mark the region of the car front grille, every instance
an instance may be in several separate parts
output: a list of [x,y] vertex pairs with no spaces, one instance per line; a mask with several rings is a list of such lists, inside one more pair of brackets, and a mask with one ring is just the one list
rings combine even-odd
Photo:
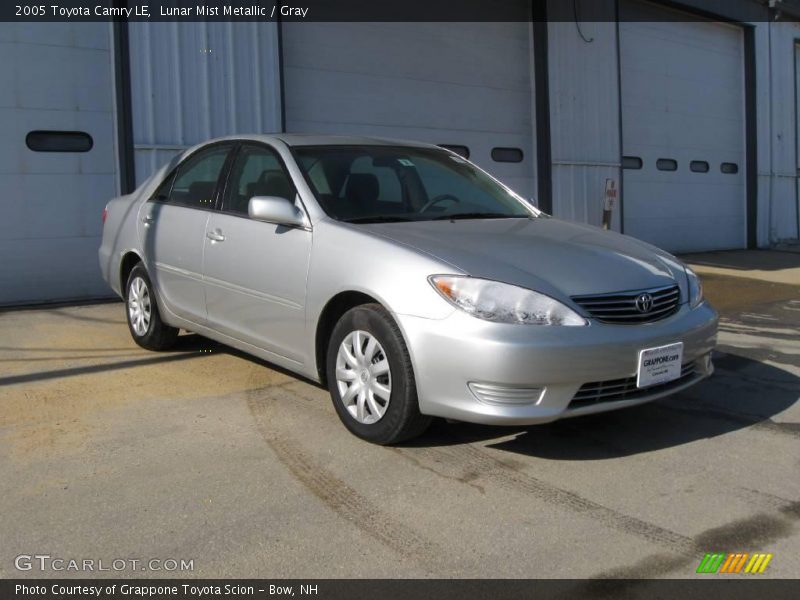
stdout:
[[[584,309],[594,318],[604,323],[625,324],[637,324],[653,322],[665,318],[677,311],[680,301],[680,292],[677,284],[667,287],[599,295],[576,296],[571,299]],[[638,300],[644,296],[649,296],[649,305]]]
[[680,377],[672,381],[643,388],[637,388],[637,376],[632,376],[627,378],[587,383],[580,388],[569,404],[568,409],[582,408],[596,404],[626,400],[633,400],[638,399],[679,387],[693,378],[696,374],[695,362],[682,365]]

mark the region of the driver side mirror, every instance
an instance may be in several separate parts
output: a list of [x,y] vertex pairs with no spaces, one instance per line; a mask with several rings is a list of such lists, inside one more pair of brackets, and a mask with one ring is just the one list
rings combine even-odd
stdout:
[[249,200],[248,207],[248,213],[249,217],[255,220],[293,227],[306,227],[307,225],[304,212],[293,203],[285,198],[277,196],[254,196]]

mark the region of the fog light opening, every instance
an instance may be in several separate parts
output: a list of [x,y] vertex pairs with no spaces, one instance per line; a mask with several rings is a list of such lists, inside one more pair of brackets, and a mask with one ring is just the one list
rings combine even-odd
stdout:
[[543,396],[546,388],[536,387],[510,386],[497,384],[478,382],[469,382],[468,386],[473,395],[482,403],[493,405],[526,405],[537,404]]

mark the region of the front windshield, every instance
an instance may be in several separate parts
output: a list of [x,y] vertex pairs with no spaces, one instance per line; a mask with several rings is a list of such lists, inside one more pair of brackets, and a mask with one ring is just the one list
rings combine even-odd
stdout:
[[328,215],[338,220],[357,223],[404,221],[426,221],[440,219],[531,218],[541,214],[512,191],[496,181],[459,156],[443,149],[377,146],[334,146],[298,147],[294,149],[297,160],[320,204]]

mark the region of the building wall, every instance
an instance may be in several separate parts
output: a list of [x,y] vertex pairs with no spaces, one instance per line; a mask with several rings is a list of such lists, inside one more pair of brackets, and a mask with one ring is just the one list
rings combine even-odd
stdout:
[[[179,150],[212,137],[236,133],[280,131],[281,107],[277,29],[275,23],[130,23],[131,78],[136,178],[139,183]],[[612,217],[612,228],[620,231],[625,193],[621,170],[618,25],[612,21],[616,13],[616,0],[578,1],[578,23],[574,21],[572,4],[548,0],[548,14],[560,20],[548,24],[548,57],[552,167],[553,214],[561,218],[601,225],[605,180],[612,177],[621,187],[621,201]],[[797,127],[795,95],[795,43],[800,37],[800,25],[792,22],[752,22],[756,39],[758,196],[757,236],[759,247],[798,237],[797,148]],[[288,67],[295,65],[298,49],[290,44],[284,51]],[[316,72],[306,70],[303,77],[314,77]]]
[[[617,24],[612,22],[581,22],[578,27],[575,22],[564,21],[548,23],[548,36],[553,202],[553,214],[557,217],[599,226],[602,222],[603,200],[606,179],[611,178],[620,183],[620,165],[619,78],[617,56]],[[620,230],[620,212],[615,210],[612,225],[615,230]],[[606,3],[606,8],[612,10],[615,3],[611,0]]]
[[268,22],[216,23],[194,22],[136,22],[129,24],[132,110],[136,181],[140,183],[181,149],[214,137],[242,133],[265,133],[281,131],[281,103],[277,24]]
[[800,24],[793,22],[754,23],[756,35],[758,150],[759,245],[768,245],[800,237],[800,230],[797,182],[800,163],[798,148],[796,45],[800,40]]
[[[601,224],[603,191],[606,177],[621,180],[620,161],[621,157],[619,108],[618,27],[615,23],[592,21],[593,14],[614,14],[614,0],[591,2],[581,0],[577,3],[579,20],[574,22],[572,4],[548,0],[549,17],[558,16],[562,21],[548,23],[548,37],[553,196],[553,212],[555,216],[597,225]],[[757,125],[757,243],[761,247],[800,237],[798,186],[800,159],[798,152],[798,123],[796,46],[800,38],[800,23],[784,21],[770,22],[758,21],[744,24],[754,28],[757,92],[755,117]],[[613,216],[612,227],[620,229],[620,209]],[[625,188],[621,187],[621,208],[624,212]],[[712,5],[700,7],[725,9],[727,5]]]

